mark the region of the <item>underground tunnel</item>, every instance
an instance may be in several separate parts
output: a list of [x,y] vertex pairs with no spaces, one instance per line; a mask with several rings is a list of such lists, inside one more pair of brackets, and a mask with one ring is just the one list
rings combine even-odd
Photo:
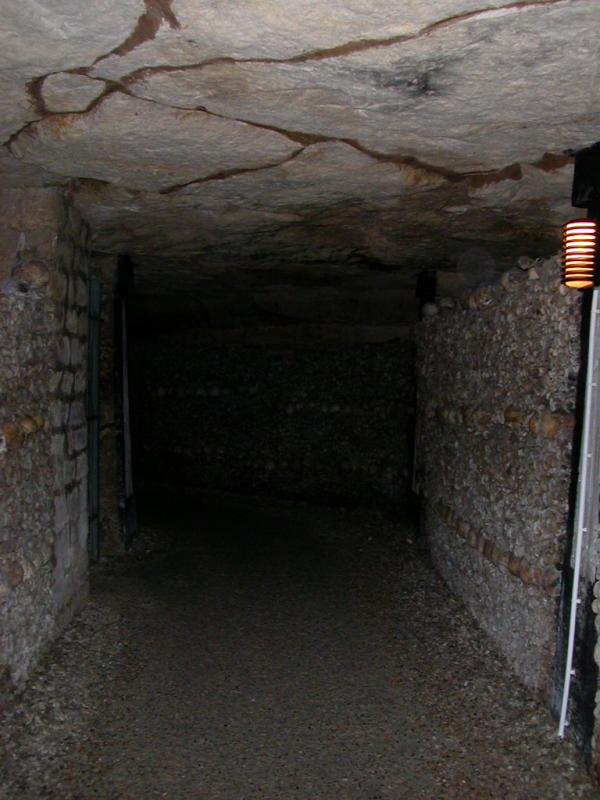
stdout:
[[23,0],[2,13],[0,69],[0,648],[0,798],[249,798],[436,800],[462,798],[594,798],[600,792],[598,510],[600,480],[596,260],[578,284],[561,249],[561,227],[574,217],[592,226],[600,211],[598,4],[595,0],[439,0],[357,0],[225,3],[220,0],[106,0],[86,6],[76,0]]

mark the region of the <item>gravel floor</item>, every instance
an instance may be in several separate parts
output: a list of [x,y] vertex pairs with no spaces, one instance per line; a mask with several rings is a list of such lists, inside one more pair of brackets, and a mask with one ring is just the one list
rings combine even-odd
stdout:
[[314,509],[300,504],[212,497],[198,513],[170,507],[168,515],[156,512],[132,555],[96,569],[92,599],[82,615],[47,657],[21,697],[7,697],[0,735],[5,752],[0,798],[54,798],[241,800],[347,800],[599,798],[571,745],[557,741],[553,719],[510,675],[430,568],[423,545],[413,540],[411,529],[381,512]]

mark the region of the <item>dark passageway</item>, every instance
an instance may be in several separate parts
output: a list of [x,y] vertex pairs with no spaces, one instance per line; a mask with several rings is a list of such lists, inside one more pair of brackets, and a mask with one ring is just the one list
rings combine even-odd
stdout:
[[[186,506],[178,497],[161,504],[155,496],[142,503],[142,534],[134,555],[104,569],[95,578],[94,603],[82,620],[78,651],[91,647],[96,654],[78,666],[69,647],[45,668],[50,677],[33,685],[34,711],[42,709],[54,735],[47,742],[34,712],[29,725],[16,715],[8,798],[121,798],[260,799],[435,800],[466,798],[587,798],[597,797],[571,747],[561,746],[544,711],[510,676],[465,612],[432,571],[422,542],[414,539],[414,527],[382,512],[331,510],[280,501],[209,494]],[[23,752],[42,760],[39,773],[24,777]],[[94,619],[98,604],[104,613]]]

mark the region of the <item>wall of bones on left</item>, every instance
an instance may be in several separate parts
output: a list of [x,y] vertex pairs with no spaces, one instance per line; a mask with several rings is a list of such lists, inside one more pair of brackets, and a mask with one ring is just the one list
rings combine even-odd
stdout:
[[19,686],[26,679],[48,643],[64,628],[85,600],[88,590],[87,448],[86,395],[88,278],[92,261],[88,249],[88,231],[75,212],[66,205],[62,192],[51,187],[0,190],[0,660],[1,682]]

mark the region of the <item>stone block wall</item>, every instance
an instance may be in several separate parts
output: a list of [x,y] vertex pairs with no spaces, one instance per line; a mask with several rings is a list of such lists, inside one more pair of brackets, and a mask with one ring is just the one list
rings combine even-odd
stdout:
[[147,482],[162,482],[246,492],[297,496],[325,502],[368,503],[405,501],[409,488],[414,412],[413,350],[411,342],[342,345],[323,348],[250,347],[203,347],[196,337],[177,335],[135,340],[132,349],[134,449],[138,479]]
[[69,210],[65,225],[58,239],[55,258],[55,336],[57,357],[51,382],[53,391],[52,404],[52,447],[54,482],[54,528],[55,546],[54,603],[56,622],[59,630],[70,620],[87,593],[87,568],[88,564],[87,541],[87,433],[86,410],[87,366],[87,316],[89,256],[87,250],[87,230]]
[[17,685],[24,680],[46,645],[73,616],[87,594],[87,486],[86,427],[87,231],[75,215],[65,208],[62,196],[53,189],[0,191],[1,226],[0,281],[0,666],[4,679]]
[[525,684],[550,696],[556,647],[561,574],[567,540],[575,402],[580,358],[581,296],[559,286],[559,261],[555,258],[525,270],[516,269],[504,275],[500,283],[475,290],[456,308],[442,308],[417,326],[418,397],[417,478],[423,501],[423,522],[436,566],[450,586],[461,598]]

